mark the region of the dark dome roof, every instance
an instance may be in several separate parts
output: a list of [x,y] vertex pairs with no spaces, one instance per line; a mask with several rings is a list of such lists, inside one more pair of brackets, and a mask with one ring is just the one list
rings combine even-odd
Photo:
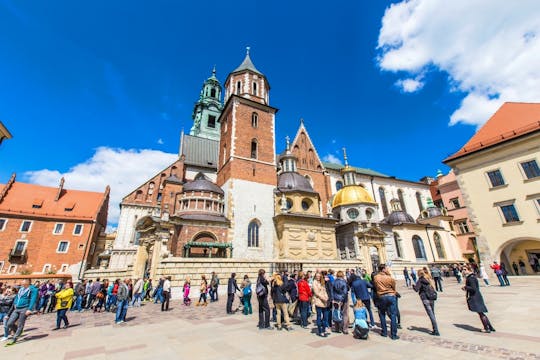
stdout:
[[390,215],[383,219],[383,223],[385,223],[391,225],[397,225],[405,223],[415,223],[415,221],[413,217],[407,213],[403,211],[393,211]]
[[283,172],[278,177],[278,190],[282,192],[300,191],[305,192],[313,193],[315,192],[309,181],[301,175],[295,172]]
[[426,210],[427,212],[428,218],[440,216],[443,216],[443,214],[440,208],[433,206],[432,207],[428,207]]
[[222,189],[211,181],[205,178],[199,177],[192,181],[185,184],[183,188],[183,192],[194,191],[204,191],[217,193],[223,195],[224,193]]

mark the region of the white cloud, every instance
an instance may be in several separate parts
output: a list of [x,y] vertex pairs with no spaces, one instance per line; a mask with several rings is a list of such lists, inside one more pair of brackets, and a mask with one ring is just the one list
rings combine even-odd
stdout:
[[396,81],[395,85],[400,88],[403,92],[408,93],[412,93],[420,90],[424,85],[424,83],[418,78],[409,78],[405,79],[400,79]]
[[324,156],[323,156],[322,160],[326,162],[342,165],[343,165],[342,161],[336,156],[332,154],[328,154]]
[[74,166],[64,173],[57,170],[44,169],[24,173],[25,177],[29,182],[47,186],[57,186],[61,177],[65,177],[65,188],[103,192],[108,184],[111,188],[109,207],[109,228],[117,224],[120,211],[119,204],[124,197],[154,175],[178,159],[177,155],[154,150],[117,149],[105,147],[100,147],[90,159]]
[[164,143],[163,139],[159,138],[157,141],[157,144],[161,145],[165,144]]
[[384,15],[378,41],[379,56],[378,61],[381,69],[398,73],[403,78],[396,83],[404,90],[420,90],[417,76],[435,70],[446,72],[453,90],[466,93],[459,107],[452,115],[449,124],[463,123],[482,125],[504,101],[540,102],[540,15],[540,0],[524,0],[517,2],[505,0],[451,0],[409,0],[394,4],[387,8]]

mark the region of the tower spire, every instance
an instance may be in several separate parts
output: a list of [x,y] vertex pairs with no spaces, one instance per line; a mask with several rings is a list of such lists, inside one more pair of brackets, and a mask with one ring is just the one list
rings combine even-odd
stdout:
[[344,159],[345,167],[348,167],[349,166],[348,161],[346,150],[346,148],[344,147],[342,148],[343,152],[343,155]]
[[250,48],[250,46],[246,46],[246,56],[249,56]]

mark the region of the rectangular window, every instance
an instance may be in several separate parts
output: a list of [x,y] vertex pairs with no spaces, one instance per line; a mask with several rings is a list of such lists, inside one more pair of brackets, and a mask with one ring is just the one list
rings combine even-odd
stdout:
[[540,214],[540,198],[538,198],[534,200],[535,205],[539,214]]
[[7,223],[7,219],[0,219],[0,231],[1,231],[5,230]]
[[505,183],[501,173],[500,170],[496,169],[498,170],[491,171],[487,173],[488,176],[492,187],[496,187],[500,186],[505,185]]
[[8,274],[12,274],[16,273],[17,267],[17,265],[10,265],[10,267],[8,269]]
[[20,232],[30,232],[31,227],[32,223],[32,221],[24,220],[26,221],[23,221],[20,228]]
[[530,179],[535,178],[540,176],[540,169],[536,161],[537,160],[532,160],[525,162],[521,163],[521,166],[525,175],[527,179]]
[[4,266],[4,261],[0,261],[0,274],[3,270]]
[[62,264],[60,270],[61,273],[65,273],[67,270],[69,265],[67,264]]
[[83,230],[83,224],[75,224],[73,232],[73,235],[81,235]]
[[507,205],[501,205],[500,208],[503,215],[506,223],[515,222],[521,221],[520,220],[516,209],[514,205],[515,204],[509,204]]
[[460,221],[456,221],[456,223],[458,226],[459,230],[461,234],[465,234],[470,232],[468,225],[466,220],[458,220]]
[[457,209],[461,207],[459,201],[459,199],[457,198],[454,198],[450,199],[450,201],[451,205],[452,203],[453,208]]
[[46,264],[43,266],[42,273],[47,274],[51,271],[51,266],[50,264]]
[[67,253],[69,246],[69,242],[67,241],[60,241],[58,245],[57,252],[58,253]]
[[208,122],[207,124],[208,128],[215,128],[216,126],[216,117],[212,115],[209,115],[208,118]]
[[63,223],[56,223],[53,232],[53,234],[57,234],[55,235],[61,234],[63,233],[64,225]]
[[26,241],[17,241],[15,245],[15,246],[14,250],[15,254],[22,254],[24,252],[26,245]]
[[34,199],[32,204],[32,208],[37,209],[38,209],[42,208],[43,200],[41,199]]

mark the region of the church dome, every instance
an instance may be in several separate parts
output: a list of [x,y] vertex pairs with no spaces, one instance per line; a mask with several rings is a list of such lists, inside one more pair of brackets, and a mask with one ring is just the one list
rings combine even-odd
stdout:
[[439,216],[443,216],[443,214],[440,208],[433,206],[431,207],[429,207],[425,210],[427,214],[427,217],[430,218]]
[[315,192],[308,179],[299,174],[295,172],[282,172],[278,177],[278,190],[281,192],[286,192],[297,191],[313,193]]
[[360,203],[370,203],[375,204],[375,202],[367,190],[360,186],[356,185],[350,185],[343,188],[336,193],[332,202],[332,208],[345,205]]
[[393,226],[406,223],[410,223],[414,224],[415,222],[414,218],[406,212],[402,211],[393,211],[390,215],[385,218],[382,222]]
[[197,176],[195,180],[192,181],[185,184],[183,188],[183,192],[189,192],[193,191],[198,192],[210,192],[217,193],[223,195],[224,193],[222,189],[211,181],[204,177]]

